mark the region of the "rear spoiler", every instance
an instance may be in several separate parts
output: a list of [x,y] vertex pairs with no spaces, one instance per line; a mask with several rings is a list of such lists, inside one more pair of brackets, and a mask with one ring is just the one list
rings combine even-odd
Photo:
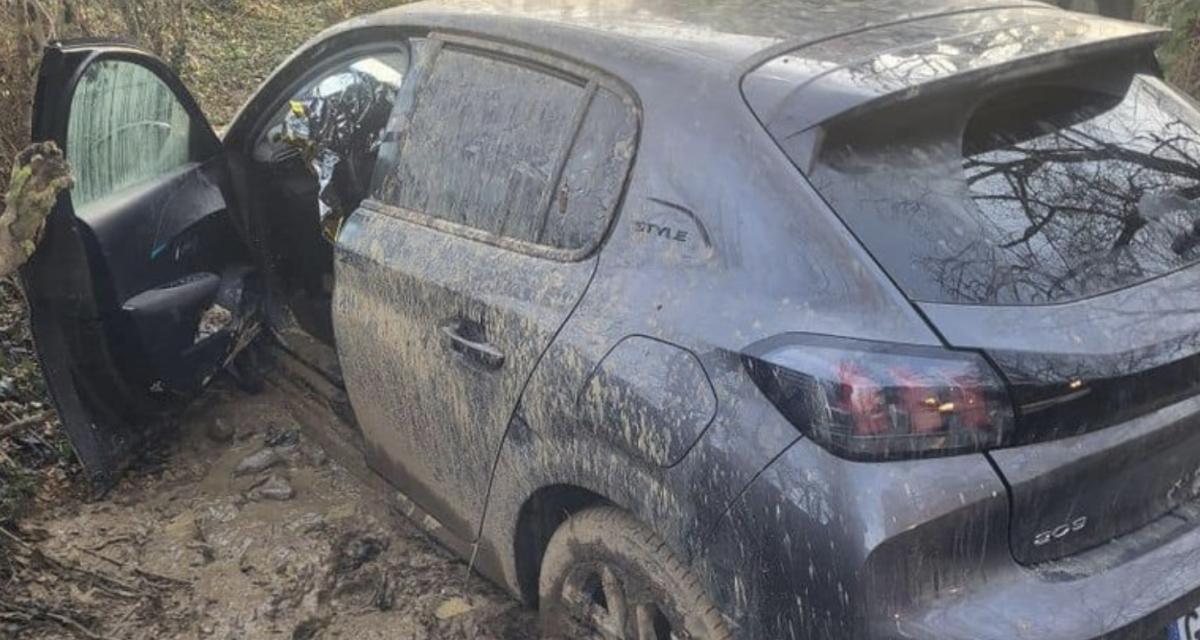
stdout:
[[[812,136],[815,128],[836,119],[854,117],[914,98],[1009,80],[1123,52],[1150,52],[1167,38],[1169,31],[1155,27],[1051,9],[987,11],[968,22],[959,16],[925,20],[928,32],[939,35],[957,27],[959,32],[889,48],[885,47],[913,32],[890,34],[867,31],[795,50],[767,61],[744,76],[742,87],[745,99],[777,141]],[[853,58],[829,62],[829,58],[851,51]],[[966,26],[983,27],[972,31],[960,30]]]

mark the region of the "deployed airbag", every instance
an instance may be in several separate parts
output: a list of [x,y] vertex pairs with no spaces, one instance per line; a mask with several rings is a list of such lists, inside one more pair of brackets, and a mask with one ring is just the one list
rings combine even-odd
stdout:
[[354,208],[365,194],[373,166],[395,98],[399,83],[375,70],[353,66],[345,71],[325,78],[306,95],[290,101],[284,120],[280,140],[298,149],[307,165],[317,178],[320,186],[318,200],[321,227],[328,239],[335,237],[343,217]]

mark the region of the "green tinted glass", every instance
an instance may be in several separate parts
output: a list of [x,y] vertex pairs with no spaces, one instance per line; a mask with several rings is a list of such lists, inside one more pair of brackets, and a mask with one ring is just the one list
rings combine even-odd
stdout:
[[174,93],[153,71],[134,63],[105,59],[90,65],[76,88],[72,101],[67,140],[67,155],[72,164],[77,179],[71,197],[78,213],[85,216],[88,205],[109,195],[166,173],[189,161],[190,118]]

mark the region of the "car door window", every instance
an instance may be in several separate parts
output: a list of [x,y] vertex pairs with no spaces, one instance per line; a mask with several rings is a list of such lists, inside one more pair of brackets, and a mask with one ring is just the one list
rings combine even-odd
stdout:
[[421,94],[385,200],[407,209],[496,234],[518,225],[522,212],[534,210],[549,190],[557,161],[570,138],[573,117],[583,94],[583,87],[543,72],[482,55],[451,49],[442,51]]
[[621,194],[633,155],[637,126],[636,111],[632,103],[611,90],[600,88],[594,97],[587,116],[574,143],[551,206],[528,239],[545,245],[573,251],[589,247],[597,243],[606,231]]
[[637,118],[632,103],[593,82],[538,65],[448,46],[439,53],[430,73],[414,98],[410,117],[393,118],[405,124],[397,154],[381,172],[375,199],[398,208],[479,231],[489,240],[513,240],[559,250],[578,251],[592,247],[603,235],[622,188],[632,154]]
[[170,172],[190,161],[192,120],[170,87],[152,71],[142,65],[120,60],[103,60],[90,65],[76,88],[72,99],[66,144],[68,158],[75,168],[75,185],[72,192],[72,199],[78,215],[86,217],[89,204],[109,195]]

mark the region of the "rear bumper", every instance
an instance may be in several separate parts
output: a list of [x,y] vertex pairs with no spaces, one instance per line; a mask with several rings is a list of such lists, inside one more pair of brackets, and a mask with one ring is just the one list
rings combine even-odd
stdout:
[[[1102,638],[1145,640],[1162,637],[1167,624],[1200,604],[1200,528],[1194,527],[1163,545],[1124,563],[1108,566],[1106,555],[1121,550],[1100,548],[1078,556],[1072,564],[1094,562],[1102,568],[1093,574],[1065,579],[1057,576],[1051,563],[1035,569],[1013,566],[1002,572],[994,572],[987,583],[974,586],[966,592],[902,614],[897,620],[878,625],[871,637],[980,640],[1024,638],[1087,640]],[[1121,540],[1109,544],[1124,547]]]
[[[982,640],[1127,638],[1141,640],[1156,637],[1172,619],[1200,604],[1200,529],[1171,515],[1145,528],[1152,545],[1136,533],[1065,561],[1025,567],[1015,561],[1009,546],[1009,499],[1005,488],[984,455],[885,463],[856,463],[838,459],[806,440],[800,440],[755,480],[714,530],[699,561],[714,596],[742,638]],[[1165,536],[1154,527],[1172,528]]]

